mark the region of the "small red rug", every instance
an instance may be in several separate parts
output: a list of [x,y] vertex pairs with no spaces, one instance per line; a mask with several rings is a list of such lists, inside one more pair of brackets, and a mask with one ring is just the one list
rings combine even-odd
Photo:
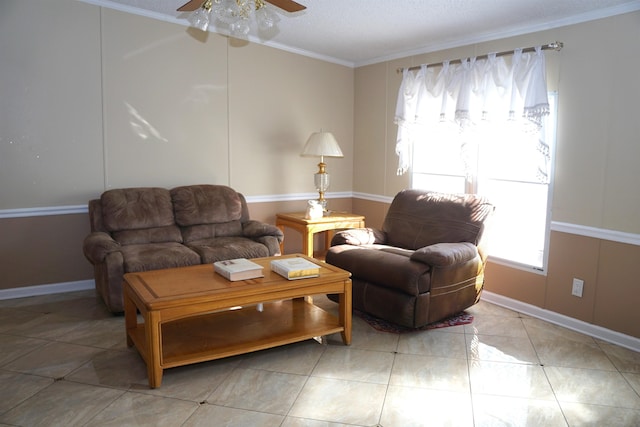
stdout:
[[376,330],[384,332],[395,333],[401,333],[421,331],[449,327],[470,324],[473,322],[474,316],[463,311],[449,318],[436,322],[417,328],[411,328],[395,324],[382,319],[380,319],[355,309],[353,313],[360,317]]

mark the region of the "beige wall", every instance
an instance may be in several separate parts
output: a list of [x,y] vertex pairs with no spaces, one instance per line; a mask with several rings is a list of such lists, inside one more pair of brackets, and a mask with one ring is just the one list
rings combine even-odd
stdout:
[[94,6],[68,0],[59,2],[28,1],[0,1],[0,209],[9,209],[81,204],[103,184],[100,30],[100,10]]
[[153,186],[166,187],[196,182],[228,183],[229,175],[228,153],[227,74],[227,40],[211,33],[205,43],[195,40],[182,27],[151,19],[102,8],[101,12],[102,96],[104,136],[100,142],[104,154],[97,166],[105,169],[105,185],[94,189],[94,195],[98,196],[103,189],[137,186]]
[[324,159],[331,178],[330,191],[350,191],[352,186],[354,83],[354,71],[349,68],[254,44],[246,44],[239,47],[229,47],[229,67],[230,185],[248,196],[286,194],[314,191],[313,178],[319,159],[299,156],[310,133],[323,129],[333,132],[341,147],[345,157]]
[[319,159],[299,157],[310,133],[321,129],[333,131],[346,156],[326,161],[332,178],[331,191],[351,191],[353,154],[354,69],[255,44],[245,43],[212,33],[196,39],[187,27],[70,0],[25,2],[14,0],[0,3],[0,57],[0,87],[4,96],[0,108],[0,210],[73,205],[82,205],[106,189],[128,186],[173,186],[197,182],[232,185],[247,196],[314,193],[312,176]]

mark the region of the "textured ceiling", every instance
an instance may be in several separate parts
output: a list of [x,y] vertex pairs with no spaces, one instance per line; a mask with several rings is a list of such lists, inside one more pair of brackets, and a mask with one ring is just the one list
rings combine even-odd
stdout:
[[[640,10],[640,0],[379,0],[296,0],[307,6],[306,10],[293,14],[279,13],[278,33],[263,38],[253,31],[249,38],[273,46],[351,66],[363,65],[405,56],[562,26],[633,11]],[[187,0],[84,0],[90,3],[187,25],[186,14],[175,10]]]

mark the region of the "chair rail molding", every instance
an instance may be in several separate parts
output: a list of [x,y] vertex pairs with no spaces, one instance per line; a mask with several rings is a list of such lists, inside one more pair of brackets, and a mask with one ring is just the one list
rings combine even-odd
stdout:
[[0,219],[29,217],[48,216],[88,213],[88,207],[85,205],[72,205],[70,206],[42,207],[0,210]]
[[593,227],[561,222],[551,221],[551,230],[554,231],[583,236],[597,238],[603,240],[607,240],[621,243],[625,243],[640,246],[640,234],[631,233],[608,229],[604,229]]
[[[551,230],[571,234],[640,246],[640,234],[626,232],[563,222],[551,221]],[[75,214],[88,214],[88,205],[70,205],[68,206],[38,207],[0,210],[0,220],[4,219]],[[246,196],[247,203],[260,203],[316,199],[317,192],[303,193],[280,194],[268,195]],[[383,203],[391,203],[393,196],[388,196],[357,192],[332,192],[324,194],[326,199],[346,198],[353,198]]]

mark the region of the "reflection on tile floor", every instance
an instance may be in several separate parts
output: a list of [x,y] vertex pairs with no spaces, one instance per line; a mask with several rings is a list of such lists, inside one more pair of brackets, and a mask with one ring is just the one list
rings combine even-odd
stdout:
[[[92,290],[72,293],[0,301],[0,425],[23,426],[254,426],[312,427],[329,426],[640,426],[640,354],[482,301],[468,310],[476,317],[471,325],[397,335],[377,331],[355,316],[352,346],[343,346],[338,334],[329,337],[324,345],[313,340],[246,355],[165,370],[161,388],[149,390],[145,365],[135,350],[126,346],[123,317],[109,314]],[[316,296],[315,303],[335,313],[336,305],[323,296]]]

